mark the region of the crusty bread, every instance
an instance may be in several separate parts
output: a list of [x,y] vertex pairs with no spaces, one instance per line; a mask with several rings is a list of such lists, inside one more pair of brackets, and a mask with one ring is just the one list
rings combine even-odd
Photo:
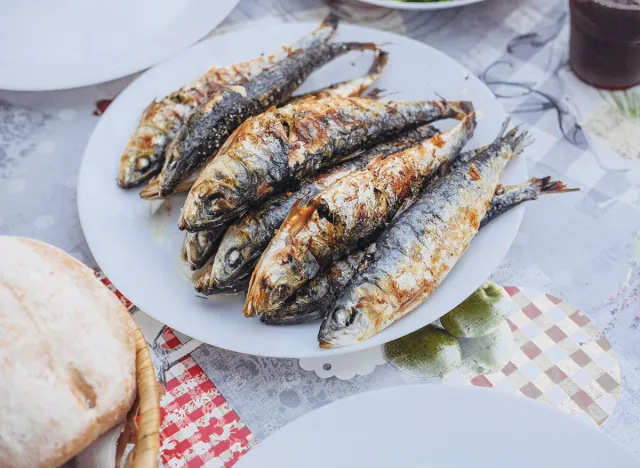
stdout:
[[81,451],[99,436],[123,420],[134,401],[136,389],[135,343],[132,331],[135,325],[123,304],[94,277],[92,270],[57,248],[35,240],[0,236],[0,467],[22,468],[53,467],[62,464]]

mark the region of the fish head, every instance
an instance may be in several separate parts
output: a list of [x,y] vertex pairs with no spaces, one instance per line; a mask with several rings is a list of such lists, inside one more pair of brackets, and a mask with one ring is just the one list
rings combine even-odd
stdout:
[[118,185],[123,188],[132,188],[139,185],[158,172],[160,166],[158,158],[152,155],[141,154],[140,152],[132,150],[124,154],[121,158],[121,162],[118,173]]
[[367,337],[369,333],[373,328],[368,316],[363,309],[358,303],[342,298],[336,304],[329,314],[325,317],[321,325],[318,336],[318,340],[321,347],[326,348],[332,348],[355,344]]
[[320,270],[320,265],[310,251],[305,248],[299,248],[294,244],[290,243],[280,248],[272,255],[262,256],[253,274],[244,311],[246,315],[260,315],[267,314],[281,307],[303,286],[316,276]]
[[199,179],[190,191],[181,213],[179,224],[181,230],[197,231],[217,226],[239,215],[244,209],[243,197],[238,192],[238,185],[224,176],[203,180]]
[[245,218],[249,214],[245,214],[238,222],[229,227],[220,244],[213,263],[213,267],[212,276],[214,281],[219,284],[227,284],[242,276],[249,274],[253,268],[261,251],[255,247],[254,240],[258,234],[257,230],[260,227],[255,223],[245,222]]

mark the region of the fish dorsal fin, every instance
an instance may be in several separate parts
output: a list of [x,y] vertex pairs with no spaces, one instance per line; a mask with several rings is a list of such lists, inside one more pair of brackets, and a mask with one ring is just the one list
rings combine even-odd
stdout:
[[315,198],[304,205],[302,199],[297,200],[293,205],[287,216],[280,227],[280,231],[285,232],[290,236],[295,237],[306,224],[316,210],[320,199]]

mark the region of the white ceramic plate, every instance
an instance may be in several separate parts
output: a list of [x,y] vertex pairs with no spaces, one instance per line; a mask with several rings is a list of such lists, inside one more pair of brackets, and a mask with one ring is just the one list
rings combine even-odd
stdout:
[[454,0],[435,2],[406,2],[390,0],[360,0],[360,1],[374,5],[393,9],[410,10],[438,10],[459,7],[480,2],[485,0]]
[[234,8],[239,0],[54,0],[4,1],[0,18],[0,89],[27,90],[44,90],[63,89],[93,84],[125,76],[148,67],[174,54],[197,41],[216,27]]
[[524,397],[475,387],[463,387],[414,385],[367,392],[332,403],[295,420],[255,447],[238,462],[237,468],[289,467],[322,468],[362,467],[373,468],[401,467],[406,468],[467,468],[471,467],[494,468],[599,468],[606,467],[627,468],[638,467],[638,462],[615,441],[596,428],[550,406]]
[[[140,308],[160,321],[192,337],[217,346],[245,353],[282,357],[307,357],[343,353],[371,347],[402,336],[435,320],[463,300],[489,276],[507,252],[517,232],[523,213],[519,208],[502,217],[481,232],[444,283],[424,305],[378,335],[356,346],[322,351],[317,344],[318,322],[288,327],[268,326],[242,315],[243,296],[213,296],[207,300],[197,297],[190,282],[184,278],[178,253],[185,235],[177,230],[177,219],[184,197],[175,197],[170,215],[149,215],[149,203],[140,199],[137,190],[125,191],[116,186],[115,181],[119,157],[143,110],[154,97],[164,95],[206,70],[214,61],[224,64],[251,58],[261,53],[276,50],[282,43],[294,41],[318,26],[313,23],[298,23],[257,30],[242,31],[205,41],[147,72],[120,94],[101,118],[87,146],[79,175],[78,200],[80,219],[88,244],[98,263],[116,286]],[[450,99],[471,99],[482,116],[470,148],[494,140],[506,113],[485,85],[449,57],[425,45],[391,33],[344,24],[339,27],[338,40],[372,41],[389,44],[390,60],[387,73],[378,86],[395,93],[393,99],[434,99],[437,93]],[[312,76],[300,91],[310,90],[365,73],[370,64],[371,55],[354,53],[333,62]],[[525,160],[521,157],[510,163],[504,176],[505,182],[516,183],[526,180]],[[436,124],[441,128],[454,125],[452,120]]]

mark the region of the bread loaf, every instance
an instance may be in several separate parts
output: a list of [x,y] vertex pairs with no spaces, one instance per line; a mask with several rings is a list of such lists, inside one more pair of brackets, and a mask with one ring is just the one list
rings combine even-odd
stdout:
[[61,465],[81,451],[99,436],[124,420],[134,400],[136,389],[135,344],[132,333],[133,322],[123,303],[94,277],[93,271],[59,249],[35,240],[0,236],[0,467],[25,468],[50,467]]

